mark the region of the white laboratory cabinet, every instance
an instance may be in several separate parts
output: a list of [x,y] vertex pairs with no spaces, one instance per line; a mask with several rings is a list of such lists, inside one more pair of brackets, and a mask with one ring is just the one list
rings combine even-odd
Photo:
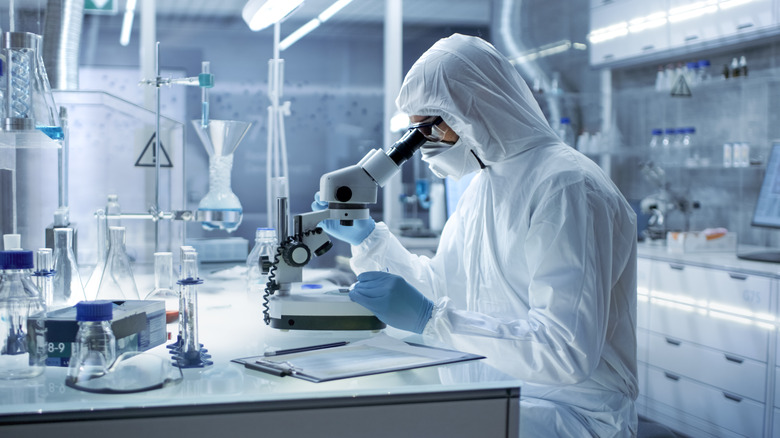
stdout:
[[668,254],[665,248],[640,245],[638,261],[638,355],[640,394],[637,404],[639,413],[692,436],[743,437],[780,436],[780,394],[777,339],[778,304],[777,295],[780,290],[780,265],[740,260],[732,253],[684,254]]
[[[639,60],[658,53],[671,50],[683,51],[705,49],[715,44],[721,45],[780,34],[780,0],[660,0],[656,1],[636,0],[591,0],[590,51],[590,65],[607,65],[622,61]],[[608,28],[616,32],[613,37],[602,41],[593,40],[594,34]]]

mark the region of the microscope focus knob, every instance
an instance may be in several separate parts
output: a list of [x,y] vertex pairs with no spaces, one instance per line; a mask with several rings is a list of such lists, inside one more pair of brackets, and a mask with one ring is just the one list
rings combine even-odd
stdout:
[[284,248],[282,255],[283,258],[288,265],[295,267],[303,267],[311,260],[311,253],[308,247],[301,243],[293,243]]
[[335,197],[337,201],[344,203],[349,202],[352,198],[353,193],[350,187],[346,186],[341,186],[336,190]]

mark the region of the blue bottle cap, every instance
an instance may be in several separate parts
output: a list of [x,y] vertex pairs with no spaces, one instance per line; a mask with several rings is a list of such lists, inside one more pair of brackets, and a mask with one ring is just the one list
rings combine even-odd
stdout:
[[653,135],[660,135],[662,134],[662,130],[660,129],[653,129],[652,132]]
[[665,134],[673,134],[677,131],[676,130],[672,128],[668,128],[664,130]]
[[271,227],[272,228],[266,227],[260,227],[256,228],[256,231],[275,231],[275,229]]
[[21,250],[11,250],[7,251],[0,251],[0,269],[34,269],[33,255],[33,251]]
[[76,317],[77,321],[110,321],[113,316],[113,302],[106,300],[98,300],[96,301],[82,301],[76,304],[76,310],[77,314]]
[[564,124],[568,124],[570,123],[570,119],[568,117],[564,117],[560,119],[560,123]]
[[696,62],[687,62],[686,65],[687,68],[691,69],[698,68],[698,63]]
[[708,60],[702,60],[698,61],[698,66],[701,67],[706,67],[710,66],[710,61]]

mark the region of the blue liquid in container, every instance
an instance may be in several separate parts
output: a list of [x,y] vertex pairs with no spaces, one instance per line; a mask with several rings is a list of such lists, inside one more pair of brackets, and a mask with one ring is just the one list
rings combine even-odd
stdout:
[[54,140],[60,140],[64,139],[64,133],[62,127],[52,126],[39,126],[35,128],[46,134],[50,138]]

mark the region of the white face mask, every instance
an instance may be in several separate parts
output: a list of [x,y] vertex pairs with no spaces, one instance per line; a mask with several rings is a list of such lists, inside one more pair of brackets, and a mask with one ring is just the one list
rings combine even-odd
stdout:
[[459,139],[452,145],[444,143],[425,143],[421,148],[422,160],[426,162],[433,173],[440,178],[444,178],[448,176],[458,180],[464,176],[481,168],[479,162],[469,147],[468,147]]

